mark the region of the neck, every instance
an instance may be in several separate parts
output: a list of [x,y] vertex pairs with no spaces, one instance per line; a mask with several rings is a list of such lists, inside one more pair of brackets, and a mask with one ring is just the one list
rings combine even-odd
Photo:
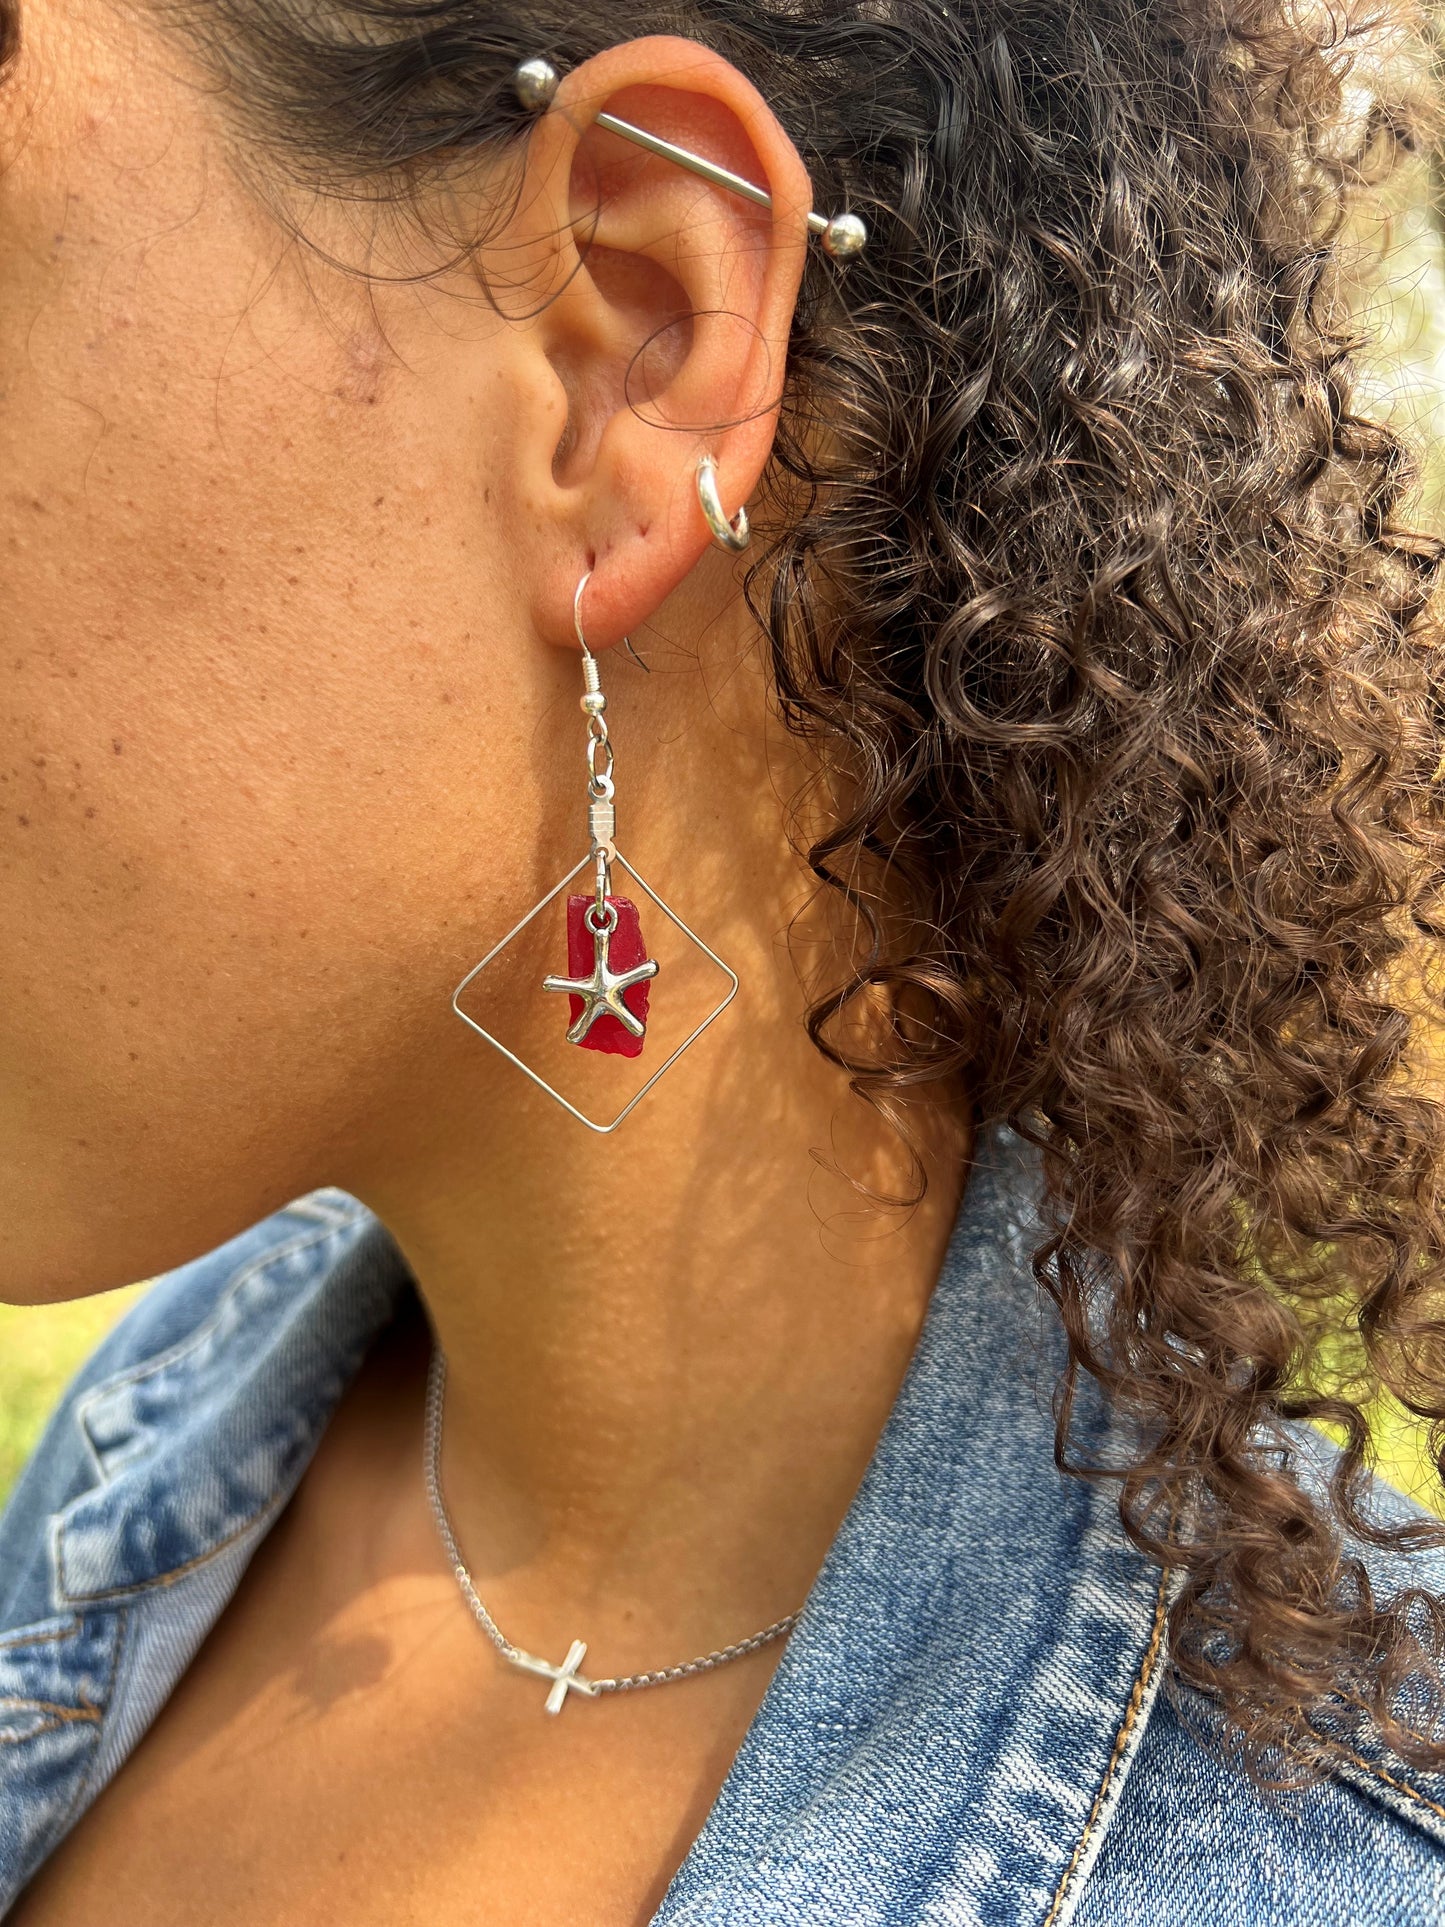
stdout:
[[[580,1628],[608,1671],[650,1667],[735,1641],[798,1607],[844,1514],[889,1412],[916,1340],[959,1202],[968,1145],[942,1116],[918,1120],[929,1188],[914,1209],[868,1201],[906,1193],[916,1174],[900,1137],[805,1037],[799,977],[777,932],[798,896],[799,863],[780,835],[775,790],[736,771],[718,793],[738,799],[731,822],[678,826],[675,848],[656,852],[656,881],[666,895],[689,870],[688,850],[727,845],[735,859],[702,908],[689,904],[701,932],[738,971],[743,987],[734,1005],[609,1138],[591,1135],[504,1063],[485,1104],[438,1124],[435,1092],[460,1088],[464,1062],[496,1075],[485,1044],[426,1082],[426,1100],[401,1113],[385,1162],[350,1183],[386,1220],[408,1260],[448,1367],[441,1479],[460,1548],[488,1605],[516,1643],[560,1655]],[[738,733],[723,726],[712,741],[687,740],[681,766],[655,772],[662,797],[692,794],[686,771],[740,756]]]

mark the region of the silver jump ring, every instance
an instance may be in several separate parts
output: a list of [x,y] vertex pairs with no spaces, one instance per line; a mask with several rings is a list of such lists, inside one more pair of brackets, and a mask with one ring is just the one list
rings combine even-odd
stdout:
[[702,512],[714,539],[721,547],[732,552],[742,552],[748,545],[751,538],[746,507],[741,507],[730,522],[724,512],[719,491],[716,459],[710,454],[703,454],[697,464],[697,492]]
[[614,752],[610,741],[605,733],[600,735],[589,734],[586,753],[589,793],[594,801],[610,800],[615,792],[613,778]]

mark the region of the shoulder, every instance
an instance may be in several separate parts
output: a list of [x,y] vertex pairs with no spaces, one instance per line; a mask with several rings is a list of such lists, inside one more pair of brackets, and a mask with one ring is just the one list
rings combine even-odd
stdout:
[[1445,1791],[1437,1777],[1363,1758],[1322,1783],[1291,1791],[1258,1790],[1227,1757],[1211,1707],[1192,1693],[1166,1689],[1156,1703],[1092,1869],[1070,1915],[1071,1927],[1163,1927],[1183,1920],[1237,1922],[1244,1927],[1399,1927],[1399,1922],[1437,1920],[1445,1913]]
[[[1092,1868],[1055,1927],[1145,1927],[1182,1918],[1280,1923],[1295,1927],[1395,1927],[1396,1922],[1445,1918],[1445,1774],[1424,1772],[1394,1756],[1368,1729],[1330,1778],[1305,1788],[1270,1791],[1257,1788],[1234,1762],[1217,1708],[1167,1675],[1098,1825]],[[1445,1597],[1445,1550],[1396,1551],[1351,1539],[1344,1550],[1364,1562],[1373,1590],[1382,1601],[1415,1593]],[[1302,1484],[1322,1488],[1339,1454],[1321,1435],[1304,1426],[1292,1430]],[[1382,1524],[1430,1523],[1431,1516],[1404,1494],[1376,1479],[1371,1486],[1369,1513]]]
[[324,1283],[346,1251],[378,1223],[364,1205],[343,1191],[328,1187],[299,1198],[198,1258],[156,1278],[86,1358],[67,1384],[0,1515],[0,1629],[21,1625],[55,1610],[47,1545],[52,1520],[87,1493],[113,1485],[134,1460],[163,1458],[197,1422],[218,1417],[223,1403],[256,1392],[256,1354]]

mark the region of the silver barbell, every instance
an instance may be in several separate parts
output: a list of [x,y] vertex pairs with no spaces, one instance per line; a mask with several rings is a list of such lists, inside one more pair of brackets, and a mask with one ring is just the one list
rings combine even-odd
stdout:
[[[604,111],[596,115],[594,124],[698,176],[757,205],[772,208],[769,191],[739,175],[679,145]],[[835,260],[848,260],[862,253],[869,232],[861,217],[848,211],[830,218],[810,211],[806,218],[809,233],[818,237],[825,253]],[[520,63],[513,76],[513,88],[519,103],[531,113],[549,110],[561,80],[556,70],[547,60],[536,57]]]

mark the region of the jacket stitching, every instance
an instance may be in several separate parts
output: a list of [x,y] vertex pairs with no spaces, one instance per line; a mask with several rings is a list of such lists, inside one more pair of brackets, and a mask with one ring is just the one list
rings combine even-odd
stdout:
[[314,1193],[308,1193],[292,1201],[282,1208],[284,1212],[296,1216],[308,1217],[336,1228],[357,1221],[365,1215],[367,1207],[358,1200],[345,1204],[318,1203]]
[[[77,1784],[72,1798],[55,1824],[43,1835],[40,1852],[32,1858],[24,1876],[24,1885],[28,1886],[37,1871],[51,1856],[56,1846],[69,1830],[78,1805],[93,1776],[94,1766],[101,1749],[98,1742],[91,1746],[84,1770],[77,1778]],[[112,1700],[126,1645],[129,1616],[123,1609],[118,1615],[117,1639],[107,1686],[107,1701]],[[59,1722],[50,1722],[28,1737],[37,1738],[41,1733],[55,1730]],[[103,1715],[100,1724],[103,1731]]]
[[[91,1785],[96,1763],[102,1750],[99,1743],[91,1747],[84,1770],[80,1775],[72,1798],[48,1839],[43,1853],[31,1869],[31,1873],[48,1858],[72,1825],[83,1797]],[[121,1609],[117,1614],[118,1624],[116,1646],[112,1662],[107,1699],[113,1702],[122,1671],[128,1642],[130,1619],[129,1610]]]
[[59,1729],[62,1723],[58,1718],[48,1717],[21,1733],[6,1732],[0,1731],[0,1746],[16,1746],[27,1744]]
[[[365,1218],[359,1211],[342,1225],[333,1224],[298,1237],[257,1257],[230,1279],[208,1317],[197,1329],[162,1353],[102,1379],[77,1401],[74,1410],[83,1437],[90,1443],[85,1418],[92,1404],[127,1383],[135,1383],[153,1372],[175,1363],[199,1346],[220,1320],[231,1299],[245,1283],[288,1256],[322,1243]],[[269,1506],[243,1522],[225,1538],[183,1564],[131,1586],[76,1592],[68,1585],[65,1572],[64,1515],[56,1515],[57,1527],[54,1560],[60,1590],[67,1600],[102,1602],[128,1599],[161,1584],[169,1584],[221,1552],[275,1508]],[[112,1481],[102,1472],[103,1487]]]
[[303,1234],[261,1254],[230,1278],[207,1318],[191,1332],[161,1352],[108,1375],[86,1391],[77,1401],[74,1410],[83,1432],[85,1416],[92,1404],[124,1385],[133,1384],[180,1361],[201,1345],[219,1323],[231,1300],[245,1283],[278,1262],[314,1245],[324,1242],[360,1219],[359,1214],[344,1225],[332,1224]]
[[88,1602],[115,1602],[128,1600],[175,1583],[200,1566],[217,1557],[247,1533],[279,1511],[289,1500],[291,1493],[287,1491],[274,1498],[217,1543],[180,1565],[130,1586],[74,1593],[66,1583],[63,1539],[56,1549],[56,1564],[61,1591],[67,1599]]
[[1445,1820],[1445,1807],[1430,1799],[1411,1784],[1355,1753],[1350,1752],[1343,1755],[1359,1768],[1405,1794],[1441,1818]]
[[73,1639],[78,1629],[79,1623],[78,1616],[70,1626],[41,1632],[30,1633],[23,1629],[0,1639],[0,1650],[4,1650],[55,1641]]
[[1079,1840],[1059,1882],[1041,1927],[1054,1927],[1077,1868],[1092,1837],[1107,1794],[1141,1707],[1146,1689],[1160,1652],[1167,1611],[1167,1589],[1171,1575],[1167,1567],[1161,1572],[1150,1639],[1134,1680],[1125,1712],[1115,1736],[1113,1746]]
[[[0,1695],[0,1711],[33,1711],[46,1715],[49,1727],[71,1723],[99,1723],[104,1717],[103,1709],[84,1696],[80,1707],[70,1707],[59,1703]],[[15,1743],[21,1736],[0,1734],[0,1743]]]

